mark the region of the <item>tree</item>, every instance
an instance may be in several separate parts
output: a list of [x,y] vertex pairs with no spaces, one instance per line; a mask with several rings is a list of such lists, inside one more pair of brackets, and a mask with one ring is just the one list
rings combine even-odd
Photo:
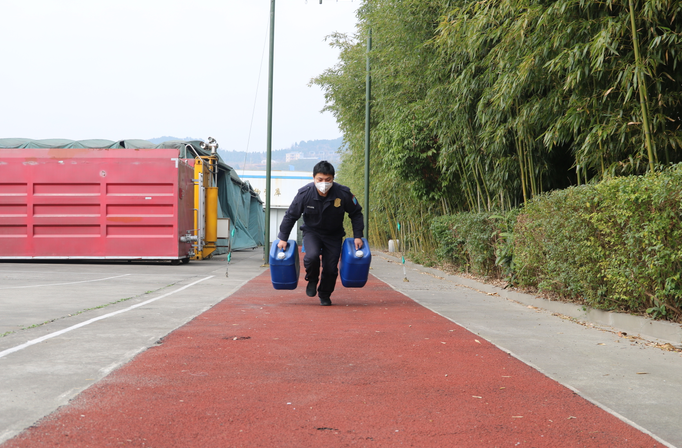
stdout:
[[[345,135],[344,173],[349,173],[348,184],[361,192],[364,127],[365,36],[371,26],[373,34],[372,66],[373,86],[372,111],[372,217],[379,220],[376,236],[382,238],[390,235],[397,219],[413,223],[415,237],[428,243],[428,223],[431,216],[458,211],[502,210],[512,208],[543,192],[616,175],[637,174],[681,160],[682,40],[682,2],[670,0],[560,0],[556,1],[514,0],[473,1],[457,0],[367,0],[360,9],[357,36],[332,35],[331,43],[342,49],[339,64],[312,81],[325,89],[328,110],[334,113]],[[396,209],[404,218],[394,217]]]

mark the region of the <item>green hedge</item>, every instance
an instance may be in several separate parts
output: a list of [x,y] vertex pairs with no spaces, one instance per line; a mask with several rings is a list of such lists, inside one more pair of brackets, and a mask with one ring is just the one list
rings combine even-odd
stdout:
[[581,300],[595,308],[649,313],[657,317],[679,318],[682,305],[682,283],[680,279],[682,266],[682,165],[678,165],[666,171],[644,176],[608,179],[598,184],[566,189],[533,200],[524,209],[515,228],[515,263],[517,267],[516,278],[523,284],[537,285],[541,289],[555,292],[567,297]]
[[682,319],[682,164],[665,171],[644,176],[607,179],[597,184],[570,188],[536,197],[519,212],[511,212],[503,217],[485,213],[465,213],[435,219],[431,228],[439,244],[437,255],[440,260],[452,262],[462,270],[489,276],[509,275],[511,281],[520,285],[535,286],[544,291],[600,309],[652,314],[653,318]]
[[451,264],[461,271],[489,277],[499,277],[507,272],[511,265],[511,257],[506,257],[511,248],[511,228],[518,212],[512,211],[503,216],[499,214],[489,213],[462,213],[439,217],[432,221],[431,230],[437,242],[436,257],[441,262],[446,262]]

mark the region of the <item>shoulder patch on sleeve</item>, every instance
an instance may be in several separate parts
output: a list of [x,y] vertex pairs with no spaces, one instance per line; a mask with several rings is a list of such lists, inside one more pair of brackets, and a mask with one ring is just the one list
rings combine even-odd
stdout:
[[353,194],[352,201],[355,206],[356,204],[357,206],[357,202],[358,203],[356,198]]

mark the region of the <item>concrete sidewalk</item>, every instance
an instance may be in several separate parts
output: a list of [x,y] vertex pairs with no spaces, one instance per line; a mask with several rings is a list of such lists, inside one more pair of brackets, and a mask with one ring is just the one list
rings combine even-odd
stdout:
[[[647,319],[631,316],[615,316],[611,313],[587,313],[578,305],[547,301],[527,294],[511,293],[500,288],[407,262],[406,267],[408,283],[404,281],[403,267],[400,259],[390,254],[378,252],[373,254],[371,273],[394,288],[426,307],[477,334],[624,421],[672,446],[682,447],[682,353],[663,350],[653,345],[670,342],[679,347],[680,326],[667,323],[653,323]],[[620,323],[619,328],[598,323],[608,319]],[[618,336],[624,331],[628,336]]]

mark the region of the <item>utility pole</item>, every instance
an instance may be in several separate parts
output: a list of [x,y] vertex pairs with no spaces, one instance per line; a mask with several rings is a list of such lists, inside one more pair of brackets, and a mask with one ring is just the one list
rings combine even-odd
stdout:
[[264,259],[264,266],[269,266],[270,235],[271,177],[272,130],[273,100],[273,83],[274,61],[274,46],[275,4],[275,0],[271,0],[270,19],[269,65],[268,86],[268,107],[267,130],[266,180],[265,191],[266,200],[265,223]]
[[367,239],[369,236],[369,200],[370,192],[369,188],[370,184],[370,140],[371,96],[371,81],[370,58],[370,54],[372,43],[372,31],[370,27],[368,35],[367,47],[366,70],[366,87],[365,122],[365,166],[364,189],[365,193],[364,204],[364,234]]
[[[264,262],[264,266],[269,265],[270,234],[270,205],[271,173],[272,133],[273,93],[274,51],[275,2],[275,0],[271,0],[270,23],[268,98],[267,141],[266,170],[266,179],[265,192],[266,200],[265,221]],[[371,29],[368,36],[367,53],[366,103],[365,144],[365,190],[364,213],[364,235],[368,238],[369,192],[369,167],[370,145],[370,107],[371,87],[370,64],[369,53],[371,49]],[[322,0],[319,0],[319,4],[322,4]]]

